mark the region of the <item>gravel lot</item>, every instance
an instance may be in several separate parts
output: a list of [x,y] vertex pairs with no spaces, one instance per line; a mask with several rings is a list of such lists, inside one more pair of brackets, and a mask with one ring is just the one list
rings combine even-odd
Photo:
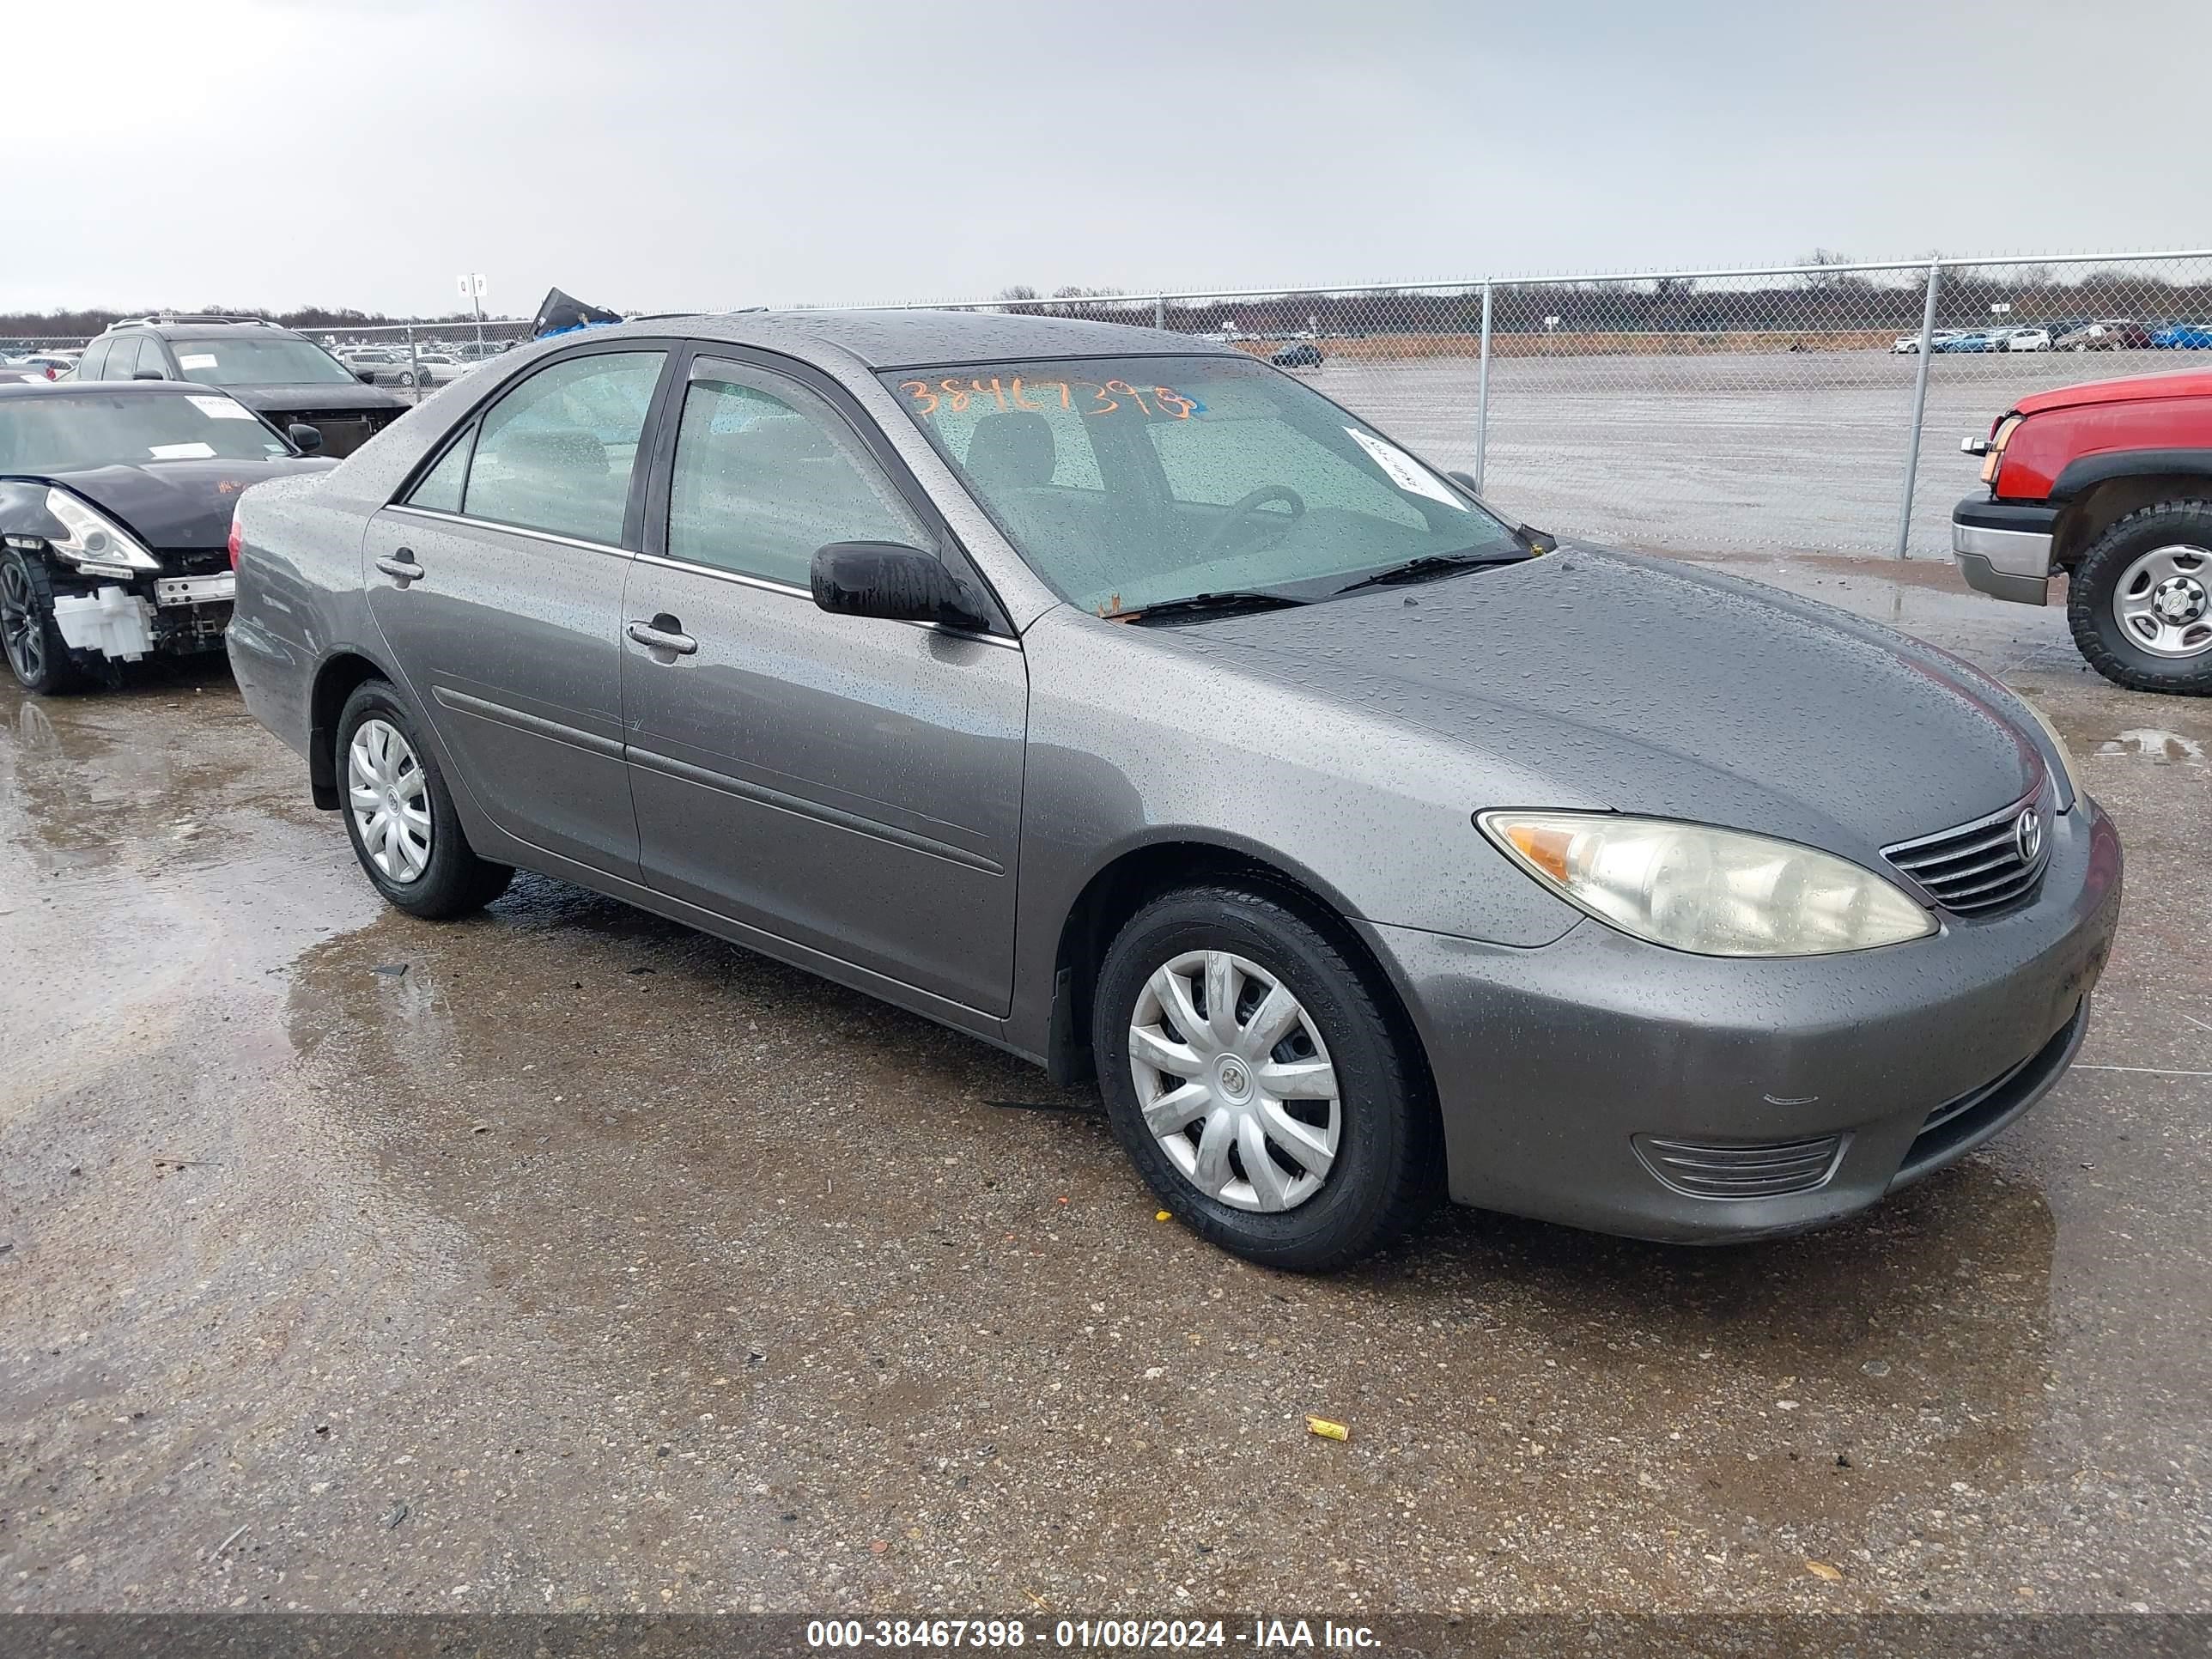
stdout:
[[[2206,1109],[2212,1107],[2212,878],[2204,856],[2212,706],[2118,693],[2080,667],[2056,611],[2002,607],[1964,594],[1948,570],[1813,559],[1731,567],[1899,623],[1992,666],[2052,711],[2128,840],[2130,900],[2080,1068],[1996,1145],[1866,1217],[1809,1238],[1697,1253],[1452,1211],[1364,1270],[1322,1281],[1257,1271],[1159,1222],[1095,1109],[993,1050],[721,944],[537,878],[468,924],[423,925],[376,903],[292,756],[246,718],[220,667],[141,675],[123,692],[40,702],[0,698],[0,1609],[1065,1611],[2205,1608],[2211,1547]],[[1516,415],[1494,456],[1499,496],[1538,426]],[[1350,1425],[1346,1444],[1307,1435],[1309,1412]]]

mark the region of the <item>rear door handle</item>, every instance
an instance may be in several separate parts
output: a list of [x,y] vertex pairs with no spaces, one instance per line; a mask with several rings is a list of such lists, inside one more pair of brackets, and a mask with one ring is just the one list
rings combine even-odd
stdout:
[[698,649],[696,639],[681,631],[681,623],[672,617],[661,615],[650,621],[632,620],[627,625],[627,634],[631,640],[653,650],[667,652],[678,655],[693,655]]
[[392,556],[379,556],[374,561],[375,567],[380,571],[397,579],[404,585],[411,580],[420,580],[424,573],[409,549],[400,548]]

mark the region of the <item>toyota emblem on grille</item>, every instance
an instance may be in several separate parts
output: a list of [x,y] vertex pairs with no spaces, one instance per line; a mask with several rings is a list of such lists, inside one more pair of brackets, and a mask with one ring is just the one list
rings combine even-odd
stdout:
[[2033,807],[2030,806],[2021,814],[2015,823],[2014,836],[2017,852],[2022,864],[2031,866],[2036,862],[2042,848],[2044,832],[2039,817]]

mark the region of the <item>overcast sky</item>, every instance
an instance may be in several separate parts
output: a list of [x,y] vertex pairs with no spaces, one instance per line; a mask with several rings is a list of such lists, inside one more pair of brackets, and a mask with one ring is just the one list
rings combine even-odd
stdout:
[[2203,0],[1983,1],[1538,4],[1112,0],[76,0],[15,9],[4,35],[0,306],[331,304],[406,313],[451,308],[458,271],[487,272],[493,310],[528,314],[549,284],[627,310],[983,295],[1012,283],[1197,287],[1680,267],[1786,260],[1820,246],[1860,257],[2194,246],[2212,243],[2212,181],[2203,127],[2208,35]]

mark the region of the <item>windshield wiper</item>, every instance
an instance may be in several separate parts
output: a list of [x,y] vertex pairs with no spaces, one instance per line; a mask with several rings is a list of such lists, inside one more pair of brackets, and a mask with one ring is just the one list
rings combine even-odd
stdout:
[[1310,602],[1277,592],[1255,589],[1212,592],[1133,607],[1125,611],[1103,613],[1106,620],[1135,623],[1165,617],[1295,607]]
[[1459,568],[1520,562],[1533,556],[1528,552],[1517,550],[1509,552],[1463,552],[1420,556],[1383,569],[1334,590],[1340,594],[1370,587],[1418,580]]

